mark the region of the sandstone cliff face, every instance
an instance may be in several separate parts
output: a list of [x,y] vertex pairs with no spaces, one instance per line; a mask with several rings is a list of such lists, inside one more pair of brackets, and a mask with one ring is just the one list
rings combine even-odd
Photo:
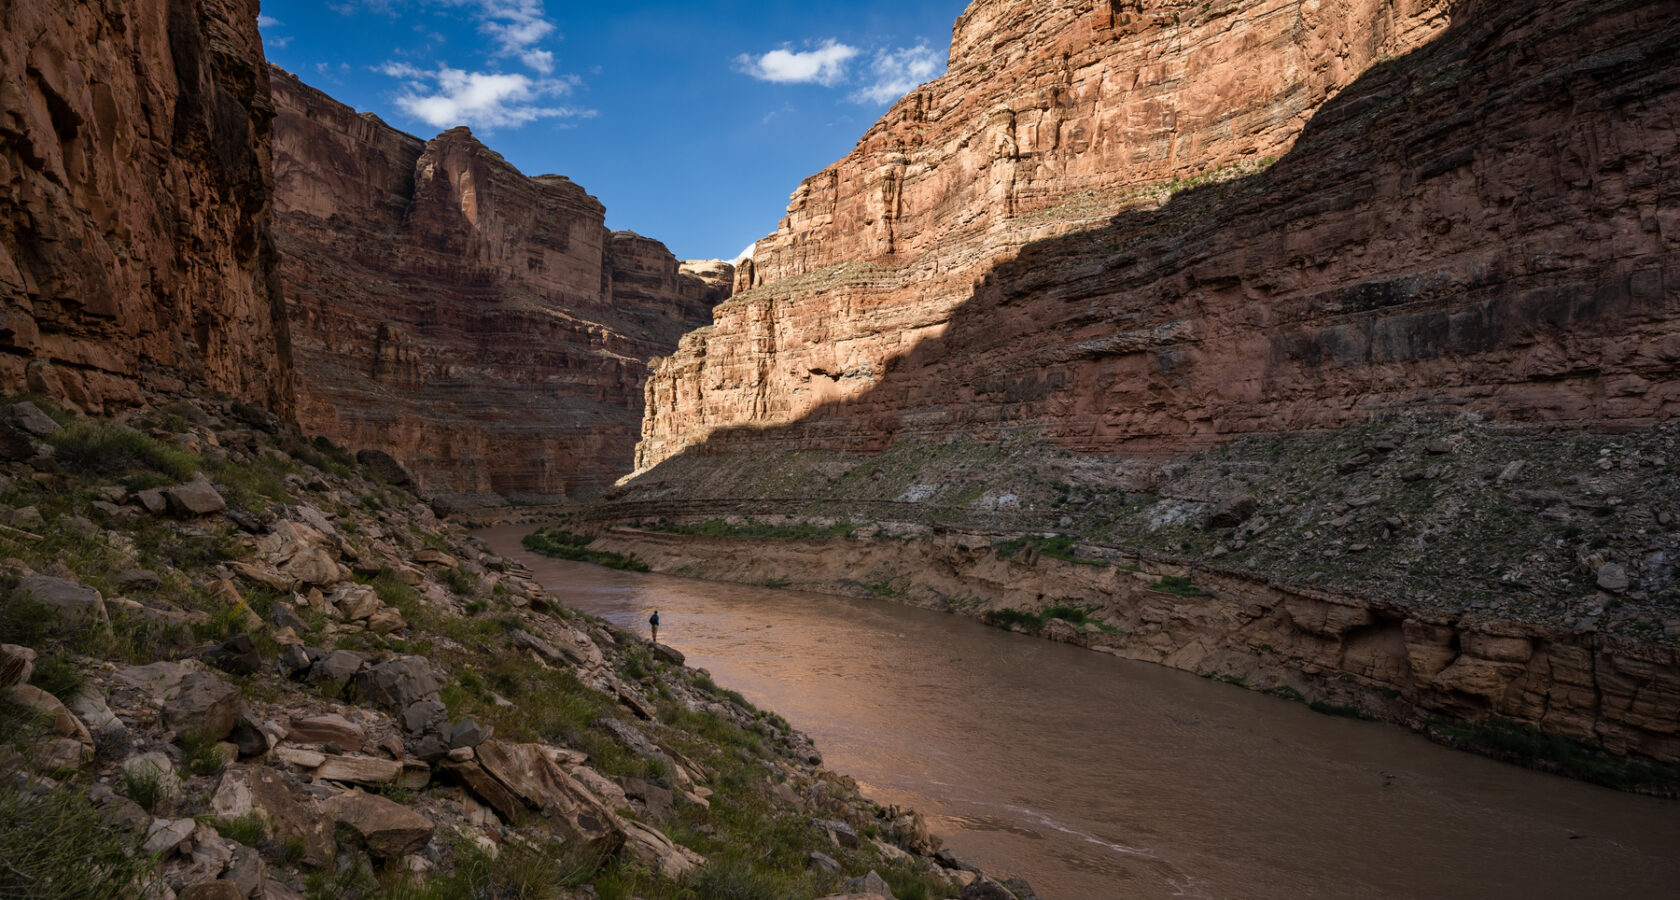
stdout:
[[601,204],[563,176],[526,177],[461,128],[424,142],[356,112],[276,69],[276,173],[282,267],[297,345],[300,425],[349,445],[388,450],[410,465],[428,491],[467,504],[549,502],[599,490],[630,469],[648,358],[670,350],[679,335],[703,321],[729,288],[679,271],[679,264],[660,243],[629,233],[607,231]]
[[976,2],[958,23],[951,74],[897,104],[850,156],[800,187],[781,228],[754,253],[751,289],[718,308],[714,327],[689,336],[651,379],[639,468],[708,440],[707,451],[753,442],[818,447],[878,448],[895,436],[1033,430],[1075,450],[1179,452],[1234,433],[1346,426],[1401,407],[1467,408],[1508,419],[1638,426],[1673,415],[1680,401],[1673,374],[1680,357],[1673,284],[1679,258],[1671,215],[1676,115],[1675,23],[1648,4],[1514,6],[1477,3],[1274,4],[1252,0],[1179,8]]
[[0,6],[0,222],[0,390],[34,389],[89,411],[111,411],[191,383],[208,385],[289,414],[292,403],[287,335],[269,227],[271,212],[270,146],[272,106],[253,0],[101,0],[64,4],[20,0]]

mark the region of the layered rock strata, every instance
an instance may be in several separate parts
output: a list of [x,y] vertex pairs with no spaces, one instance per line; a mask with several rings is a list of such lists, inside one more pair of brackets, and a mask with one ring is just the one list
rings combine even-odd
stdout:
[[192,384],[204,384],[289,414],[292,403],[288,341],[271,234],[271,105],[267,70],[256,25],[257,0],[21,2],[0,5],[0,222],[0,390],[35,390],[87,410],[110,411]]
[[1347,426],[1402,407],[1465,408],[1508,420],[1639,427],[1675,414],[1680,344],[1672,287],[1679,258],[1671,212],[1680,80],[1675,73],[1676,20],[1649,3],[1518,5],[1476,3],[1275,4],[1250,0],[1197,6],[997,2],[975,3],[957,26],[950,74],[901,100],[848,157],[801,187],[779,232],[757,245],[749,289],[718,309],[713,327],[691,334],[650,379],[640,469],[705,442],[706,452],[756,445],[873,448],[902,435],[984,434],[1022,427],[1081,451],[1181,452],[1236,433]]
[[428,493],[470,505],[544,502],[593,493],[630,470],[648,358],[670,350],[679,335],[701,323],[729,290],[732,271],[691,276],[658,241],[604,228],[604,207],[580,187],[561,176],[526,177],[460,127],[425,142],[361,114],[275,70],[277,205],[285,282],[298,354],[300,425],[351,446],[386,449],[409,466]]

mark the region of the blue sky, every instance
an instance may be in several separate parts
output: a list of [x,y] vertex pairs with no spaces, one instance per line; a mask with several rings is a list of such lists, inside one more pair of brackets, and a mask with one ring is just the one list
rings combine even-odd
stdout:
[[264,0],[260,22],[269,59],[337,99],[424,138],[461,123],[527,174],[558,173],[577,181],[606,204],[608,225],[662,239],[681,258],[732,257],[774,228],[798,182],[848,152],[864,132],[903,92],[944,72],[952,25],[968,0],[847,0],[829,3],[692,0],[685,2],[583,2],[544,0]]

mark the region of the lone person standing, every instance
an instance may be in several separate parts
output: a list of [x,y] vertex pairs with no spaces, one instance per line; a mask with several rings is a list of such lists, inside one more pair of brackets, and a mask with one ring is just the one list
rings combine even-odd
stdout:
[[649,618],[650,629],[653,643],[658,644],[659,613],[656,609]]

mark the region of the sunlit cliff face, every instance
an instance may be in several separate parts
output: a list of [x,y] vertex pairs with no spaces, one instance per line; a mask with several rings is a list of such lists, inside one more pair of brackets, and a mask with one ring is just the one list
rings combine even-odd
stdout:
[[992,267],[1031,243],[1104,225],[1118,210],[1149,208],[1170,198],[1175,179],[1239,177],[1288,152],[1315,111],[1381,58],[1403,54],[1441,34],[1449,23],[1447,0],[1367,0],[1333,11],[1281,0],[1253,3],[1093,4],[976,2],[957,23],[948,74],[908,94],[865,134],[852,154],[799,185],[776,232],[757,243],[742,294],[716,312],[714,331],[696,336],[658,367],[649,383],[638,469],[642,471],[721,428],[788,424],[868,395],[892,364],[943,331],[954,312],[972,298]]

